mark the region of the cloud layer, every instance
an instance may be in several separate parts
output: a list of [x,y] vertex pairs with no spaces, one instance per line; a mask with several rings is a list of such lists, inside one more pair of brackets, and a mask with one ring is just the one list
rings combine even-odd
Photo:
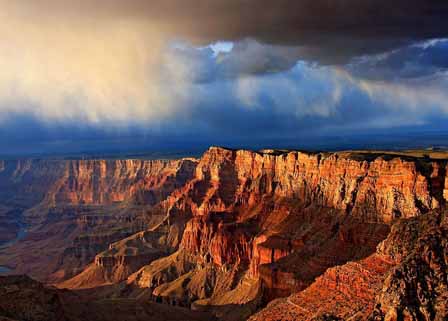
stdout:
[[338,1],[316,0],[300,0],[296,1],[282,0],[273,1],[267,0],[152,0],[130,0],[126,1],[116,0],[43,0],[37,1],[17,0],[13,2],[4,0],[6,10],[19,12],[21,16],[28,19],[38,18],[48,18],[65,21],[69,19],[117,20],[126,19],[145,21],[151,21],[160,28],[175,34],[208,41],[219,39],[233,40],[250,37],[265,41],[280,42],[287,40],[297,42],[298,35],[316,31],[328,34],[347,33],[374,36],[380,36],[381,31],[388,30],[389,34],[414,35],[426,35],[430,33],[440,33],[446,31],[446,15],[448,11],[448,5],[445,1],[435,0],[394,0],[393,2],[385,0],[350,0]]
[[[167,139],[182,140],[184,136],[200,137],[211,143],[225,136],[231,141],[279,140],[307,135],[343,133],[369,129],[396,128],[407,126],[427,126],[446,118],[448,110],[448,41],[444,37],[448,37],[448,5],[441,1],[373,1],[270,1],[176,0],[154,1],[132,0],[86,1],[44,0],[37,2],[0,0],[3,9],[0,13],[0,92],[0,146],[16,141],[69,139],[73,141],[90,137],[130,136],[137,135],[160,141]],[[218,41],[228,41],[225,45],[212,45]]]

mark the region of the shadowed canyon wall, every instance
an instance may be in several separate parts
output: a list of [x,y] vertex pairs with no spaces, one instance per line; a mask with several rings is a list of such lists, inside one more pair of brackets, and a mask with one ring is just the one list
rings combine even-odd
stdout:
[[[443,208],[448,195],[447,162],[442,160],[370,153],[314,153],[266,150],[258,152],[211,147],[200,159],[185,159],[169,161],[123,160],[36,160],[0,162],[0,200],[2,220],[12,225],[17,217],[27,224],[27,234],[24,239],[0,251],[0,265],[11,267],[15,272],[28,273],[44,281],[59,283],[59,287],[86,289],[123,282],[127,285],[120,295],[146,297],[152,300],[213,311],[217,315],[231,314],[229,307],[239,306],[238,313],[249,315],[262,304],[276,298],[305,290],[320,278],[325,286],[341,288],[331,280],[350,280],[350,271],[344,276],[327,269],[357,261],[362,262],[359,270],[373,265],[376,246],[388,236],[391,225],[397,221],[421,216]],[[22,210],[20,216],[10,211],[18,207]]]

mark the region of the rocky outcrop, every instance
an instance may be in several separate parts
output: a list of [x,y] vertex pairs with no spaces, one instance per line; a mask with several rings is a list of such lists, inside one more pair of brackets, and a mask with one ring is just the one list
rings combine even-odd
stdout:
[[93,160],[50,160],[4,161],[0,175],[0,206],[6,202],[9,208],[23,208],[24,212],[8,222],[17,225],[17,221],[22,219],[28,223],[29,229],[27,236],[17,244],[4,250],[0,258],[1,263],[13,267],[16,273],[29,273],[41,280],[55,282],[69,278],[78,273],[100,252],[106,250],[110,243],[159,224],[166,216],[166,209],[156,204],[163,200],[174,190],[183,185],[192,178],[196,164],[192,158],[172,161],[151,160],[109,160],[105,161]]
[[280,296],[286,296],[294,292],[301,291],[314,282],[315,278],[322,274],[329,268],[350,261],[361,259],[374,252],[377,244],[386,237],[389,228],[385,225],[376,223],[363,223],[354,218],[340,217],[331,212],[320,211],[320,216],[310,221],[302,221],[307,225],[306,234],[298,232],[290,238],[299,244],[295,246],[287,245],[288,252],[278,252],[282,244],[272,243],[271,247],[276,246],[277,253],[283,254],[280,258],[271,257],[270,263],[260,264],[258,268],[258,274],[266,288],[265,292],[267,301]]
[[[416,216],[438,207],[444,202],[443,192],[445,176],[444,163],[387,156],[344,155],[327,153],[312,154],[297,152],[263,152],[237,151],[213,147],[208,150],[198,163],[194,178],[177,194],[172,206],[190,214],[193,218],[187,223],[181,246],[192,254],[197,254],[204,262],[212,262],[219,266],[249,263],[252,275],[261,278],[267,288],[277,289],[273,295],[286,294],[305,287],[327,268],[372,253],[375,247],[387,234],[387,228],[381,228],[382,223],[388,224],[400,218]],[[311,232],[289,233],[276,223],[294,215],[300,215],[303,211],[307,212],[305,220],[311,230],[323,229],[327,231],[322,239],[308,238]],[[311,212],[323,214],[328,207],[336,211],[324,215],[328,219],[322,224]],[[275,208],[281,199],[294,200],[282,209]],[[345,219],[347,215],[355,220],[347,224]],[[273,216],[275,211],[276,218],[269,226],[268,222]],[[339,250],[348,255],[336,257]],[[341,217],[332,223],[331,217]],[[300,266],[295,261],[305,261]],[[373,224],[367,230],[365,224]],[[296,277],[304,274],[306,279]]]
[[288,320],[292,321],[307,320],[349,320],[351,317],[354,320],[366,320],[374,307],[374,300],[376,292],[380,289],[385,274],[391,266],[377,255],[373,255],[358,262],[350,262],[344,265],[334,267],[329,269],[319,277],[308,287],[301,291],[286,298],[274,300],[264,309],[250,318],[251,321],[259,321]]
[[448,319],[448,281],[447,276],[448,268],[448,217],[445,212],[439,215],[413,221],[409,226],[401,227],[400,230],[405,229],[406,234],[400,233],[401,238],[405,235],[406,244],[402,241],[395,244],[383,243],[382,253],[398,264],[389,274],[377,296],[375,310],[369,320],[434,320],[439,321]]
[[134,198],[136,202],[153,205],[164,199],[176,188],[183,185],[190,178],[195,166],[194,161],[187,160],[175,161],[168,161],[156,160],[152,161],[138,160],[94,160],[90,161],[72,161],[67,163],[63,177],[58,183],[55,191],[46,196],[53,203],[88,204],[110,204],[116,202],[122,202]]
[[[37,196],[27,199],[27,204],[38,204],[25,212],[24,217],[34,225],[27,238],[13,249],[17,253],[49,258],[45,264],[52,267],[44,272],[55,277],[51,280],[70,279],[59,285],[74,288],[83,288],[120,282],[127,279],[127,292],[178,305],[199,305],[198,300],[208,305],[236,302],[250,303],[252,309],[262,302],[304,291],[318,282],[316,288],[327,287],[346,297],[362,296],[362,289],[349,282],[353,279],[371,290],[359,304],[370,308],[361,313],[365,316],[372,305],[366,303],[377,288],[367,286],[367,274],[361,274],[377,263],[382,266],[401,264],[380,254],[371,259],[377,245],[388,236],[391,225],[400,220],[423,216],[444,206],[447,196],[446,161],[387,154],[363,153],[310,153],[294,151],[260,151],[234,150],[212,147],[198,160],[187,159],[175,161],[114,160],[54,161],[56,170],[50,173],[46,161],[35,161],[3,163],[0,175],[1,184],[11,185],[18,196],[28,189],[22,185],[27,183]],[[245,279],[259,283],[260,297],[243,300],[230,300],[225,293],[252,292],[238,285]],[[20,263],[20,258],[9,253],[8,260],[18,266],[37,267],[27,259]],[[344,317],[340,311],[329,311],[321,318]],[[89,267],[71,279],[73,272],[81,270],[90,261]],[[408,256],[400,248],[396,255]],[[385,298],[380,306],[390,306]],[[48,251],[49,239],[55,245]],[[74,264],[76,257],[83,262],[79,265]],[[122,241],[115,238],[124,232]],[[380,281],[382,275],[379,271],[376,275]]]
[[49,204],[53,206],[60,204],[91,204],[102,205],[134,199],[134,201],[152,205],[164,199],[176,188],[183,185],[191,178],[195,168],[195,160],[191,159],[169,161],[161,160],[32,160],[2,161],[0,173],[0,200],[4,200],[9,197],[22,205],[32,205],[44,200]]
[[252,255],[250,267],[250,271],[251,275],[255,277],[259,276],[259,269],[260,265],[268,264],[272,264],[276,262],[282,258],[287,256],[291,254],[304,246],[303,240],[295,240],[287,239],[281,236],[277,235],[272,236],[268,238],[266,235],[261,235],[256,238],[253,243]]
[[110,244],[108,249],[96,255],[92,264],[80,274],[64,282],[57,285],[61,288],[91,288],[120,282],[127,279],[128,276],[137,271],[142,267],[163,256],[167,255],[173,251],[167,242],[164,233],[149,231],[145,231],[130,236],[114,243]]
[[[225,215],[222,219],[216,214],[209,217],[199,216],[201,217],[195,217],[188,222],[184,231],[180,247],[191,254],[199,255],[206,264],[212,262],[218,266],[222,266],[226,264],[239,264],[244,263],[248,264],[250,256],[253,229],[249,226],[235,223]],[[232,223],[224,223],[229,220]]]
[[62,301],[57,292],[51,289],[46,288],[41,284],[33,280],[26,276],[16,276],[0,277],[0,316],[6,317],[17,320],[44,321],[68,321],[64,310]]
[[124,299],[116,298],[112,300],[97,299],[77,293],[65,290],[60,290],[48,287],[25,276],[10,276],[8,277],[0,277],[0,320],[9,321],[13,320],[30,321],[114,321],[118,320],[139,321],[143,320],[168,321],[184,320],[189,321],[211,321],[215,320],[209,313],[194,312],[177,307],[168,307],[150,302],[133,299]]
[[171,255],[154,261],[131,276],[127,282],[127,287],[123,292],[126,296],[144,298],[152,301],[171,305],[188,307],[197,311],[207,311],[219,316],[223,320],[238,320],[253,313],[261,302],[261,290],[260,283],[256,280],[247,276],[246,272],[240,269],[235,265],[218,266],[212,262],[203,262],[201,258],[190,254],[181,249]]
[[402,220],[394,224],[389,235],[378,247],[376,253],[362,260],[331,268],[319,277],[306,289],[287,298],[272,301],[265,309],[250,318],[251,321],[260,320],[307,320],[325,316],[343,320],[444,320],[448,317],[446,268],[447,217],[445,212],[432,212],[416,218]]
[[296,198],[307,204],[313,204],[347,211],[364,219],[388,222],[400,217],[411,217],[438,207],[441,200],[442,187],[431,183],[445,180],[445,171],[439,169],[445,165],[435,162],[412,159],[404,159],[397,157],[357,158],[329,153],[312,154],[299,152],[287,152],[276,154],[265,154],[241,150],[235,151],[218,148],[211,148],[202,157],[196,169],[196,177],[190,194],[196,205],[193,212],[199,215],[211,212],[221,212],[244,206],[251,207],[267,195],[279,197]]
[[0,184],[3,193],[23,197],[31,193],[36,200],[44,197],[52,204],[110,204],[132,199],[137,202],[152,205],[171,197],[171,205],[178,201],[190,208],[196,216],[214,212],[224,212],[253,206],[267,195],[300,199],[303,203],[311,203],[348,211],[365,218],[389,222],[398,217],[410,217],[437,207],[446,193],[446,166],[445,162],[405,157],[394,157],[389,155],[287,152],[255,152],[243,150],[234,150],[212,147],[198,161],[187,159],[175,161],[147,160],[88,160],[52,161],[48,160],[4,161],[0,173]]
[[107,250],[109,244],[116,242],[129,236],[135,233],[124,230],[119,230],[117,231],[111,231],[111,233],[84,234],[77,237],[73,240],[73,245],[65,250],[62,257],[62,260],[68,260],[73,259],[80,263],[79,266],[84,266],[92,261],[95,256],[99,253]]

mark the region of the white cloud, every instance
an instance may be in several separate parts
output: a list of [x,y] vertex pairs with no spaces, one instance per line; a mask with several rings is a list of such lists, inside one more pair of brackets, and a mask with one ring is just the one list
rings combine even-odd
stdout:
[[[21,12],[4,0],[0,0],[1,7],[8,9],[0,13],[0,121],[19,114],[30,115],[44,122],[75,122],[114,127],[138,125],[144,127],[158,126],[162,122],[171,122],[172,127],[180,119],[193,128],[207,122],[214,112],[225,114],[230,110],[234,117],[250,115],[253,124],[257,124],[260,113],[267,119],[275,116],[277,121],[294,122],[306,127],[310,118],[319,120],[319,126],[352,126],[357,122],[370,126],[398,126],[404,124],[418,124],[436,114],[445,116],[448,111],[447,76],[440,72],[432,79],[418,79],[414,82],[402,80],[381,82],[356,78],[342,68],[333,66],[319,67],[316,63],[296,62],[302,56],[312,56],[313,48],[266,45],[250,39],[234,43],[220,42],[211,44],[208,49],[198,49],[191,46],[170,44],[162,26],[146,20],[132,19],[52,19],[47,14],[44,19]],[[376,57],[377,61],[387,60],[390,54]],[[424,45],[437,46],[438,42]]]
[[64,21],[24,19],[20,14],[11,11],[0,15],[0,28],[0,118],[4,119],[8,114],[15,113],[32,115],[44,121],[83,121],[92,123],[111,122],[119,123],[156,121],[171,116],[183,104],[185,79],[190,71],[187,67],[178,64],[169,56],[164,54],[166,41],[155,25],[133,20],[105,20],[95,21],[90,19],[70,20]]

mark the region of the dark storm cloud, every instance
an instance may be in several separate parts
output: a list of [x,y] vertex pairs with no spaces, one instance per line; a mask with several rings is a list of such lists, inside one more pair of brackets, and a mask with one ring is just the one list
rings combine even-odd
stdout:
[[[194,65],[196,69],[190,80],[199,83],[203,82],[218,81],[252,75],[260,75],[277,73],[290,70],[299,62],[305,62],[311,65],[325,65],[325,61],[319,60],[318,52],[305,46],[284,46],[261,43],[252,39],[245,39],[234,44],[231,50],[215,54],[210,47],[202,48],[196,48],[186,44],[177,45],[169,49],[174,59],[185,65]],[[433,39],[405,45],[399,48],[374,55],[365,55],[354,57],[347,61],[338,63],[337,67],[345,70],[355,77],[373,80],[407,80],[422,77],[428,77],[448,70],[448,39]]]
[[[167,50],[167,63],[159,71],[169,88],[182,87],[184,104],[178,103],[172,108],[173,112],[166,118],[149,115],[145,118],[146,113],[144,108],[140,117],[128,117],[123,124],[120,115],[116,116],[113,108],[106,109],[108,117],[97,122],[63,117],[54,122],[54,111],[38,105],[32,106],[24,110],[40,110],[47,120],[43,124],[31,115],[23,118],[13,115],[0,132],[1,137],[13,137],[23,143],[33,140],[82,141],[89,137],[106,139],[127,136],[143,136],[160,143],[171,137],[206,137],[210,143],[224,137],[231,141],[263,139],[281,139],[321,133],[333,133],[345,130],[350,131],[371,128],[387,128],[405,126],[423,126],[432,123],[434,119],[446,118],[448,95],[446,91],[448,79],[443,73],[431,73],[432,80],[427,78],[419,82],[409,81],[409,77],[400,77],[392,82],[376,82],[354,73],[351,66],[327,66],[296,60],[300,56],[300,48],[269,45],[263,45],[253,40],[245,40],[235,44],[230,51],[216,54],[209,48],[197,48],[177,43]],[[392,67],[398,70],[410,64],[420,65],[423,72],[429,63],[437,66],[437,71],[444,67],[443,52],[448,53],[444,40],[420,43],[384,55],[383,60],[392,55],[399,55],[381,69],[390,70],[399,75]],[[380,58],[368,56],[357,65],[358,70],[367,70],[363,63],[376,61]],[[423,54],[436,49],[441,59],[427,59]],[[189,70],[179,83],[172,74],[184,69]],[[388,73],[381,73],[383,79],[388,79]]]
[[234,43],[232,49],[227,52],[221,52],[216,55],[210,47],[202,48],[196,48],[186,44],[176,44],[169,49],[172,59],[184,65],[195,66],[195,73],[191,75],[191,80],[198,83],[204,83],[214,81],[219,81],[236,78],[246,75],[259,75],[276,73],[288,70],[295,66],[299,59],[305,59],[308,55],[307,48],[264,44],[258,42],[252,39],[246,39]]
[[[98,19],[138,19],[151,21],[157,24],[160,28],[177,36],[183,36],[201,43],[206,43],[218,40],[237,40],[247,38],[254,38],[263,42],[285,44],[307,43],[314,46],[333,47],[339,43],[339,47],[347,47],[339,40],[353,37],[376,40],[393,39],[425,38],[446,35],[448,28],[448,2],[438,0],[339,0],[335,1],[321,0],[244,0],[130,0],[126,1],[116,0],[51,0],[33,1],[17,0],[16,6],[27,8],[23,13],[31,15],[35,14],[64,17],[71,16],[76,19],[80,17]],[[363,48],[358,44],[354,44],[356,50],[367,50],[370,45],[365,41]]]
[[63,26],[73,21],[93,21],[93,27],[105,20],[111,20],[116,25],[127,21],[140,22],[142,28],[159,33],[166,39],[179,38],[193,43],[199,46],[220,40],[239,41],[249,38],[265,44],[270,44],[289,48],[288,56],[292,60],[292,53],[304,60],[313,60],[323,64],[346,64],[354,57],[377,54],[399,48],[417,41],[438,37],[448,36],[448,2],[437,0],[337,0],[333,1],[323,0],[244,0],[104,0],[48,0],[34,1],[19,0],[5,3],[5,7],[19,12],[23,19],[33,20],[37,22],[50,19]]
[[372,56],[363,56],[353,60],[347,69],[355,75],[359,77],[373,79],[391,79],[427,77],[448,70],[448,39],[434,39],[409,45],[395,50]]
[[[0,80],[0,147],[13,143],[15,148],[40,150],[44,144],[55,149],[68,144],[73,149],[80,149],[83,143],[111,140],[123,145],[123,138],[140,137],[161,147],[170,141],[213,144],[225,138],[228,142],[278,141],[321,134],[410,126],[429,126],[448,117],[447,45],[445,40],[434,42],[431,38],[448,36],[448,5],[447,1],[361,0],[237,0],[119,0],[66,0],[14,1],[0,0]],[[234,45],[230,51],[215,53],[208,44],[221,40],[231,41]]]
[[44,0],[30,4],[29,1],[17,0],[18,5],[25,4],[32,10],[43,12],[97,17],[114,18],[125,17],[162,20],[176,29],[178,35],[182,31],[189,33],[194,37],[210,37],[210,39],[232,39],[258,36],[267,40],[276,41],[284,39],[294,41],[297,34],[310,31],[341,32],[357,33],[361,35],[378,35],[378,31],[387,30],[396,34],[413,35],[423,34],[427,32],[442,33],[446,24],[446,16],[448,9],[447,1],[433,0],[396,0],[392,1],[380,0],[339,0],[335,1],[319,0],[275,0],[153,0],[80,0],[76,1],[60,0]]

